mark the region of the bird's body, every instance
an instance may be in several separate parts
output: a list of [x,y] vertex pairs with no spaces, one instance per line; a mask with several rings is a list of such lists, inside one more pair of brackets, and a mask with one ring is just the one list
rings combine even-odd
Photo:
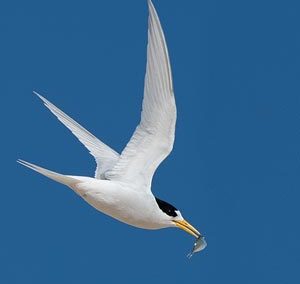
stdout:
[[[146,229],[158,229],[170,227],[170,216],[166,216],[159,206],[162,201],[154,197],[151,191],[144,191],[134,187],[127,183],[116,181],[98,179],[90,177],[80,176],[62,175],[48,170],[22,160],[19,160],[20,163],[50,178],[69,187],[70,188],[92,206],[99,211],[122,222],[135,227]],[[176,227],[175,222],[172,227]]]
[[136,190],[126,184],[111,181],[91,179],[92,180],[87,180],[74,186],[74,191],[80,195],[85,201],[98,210],[126,224],[145,229],[160,229],[168,226],[169,225],[157,220],[162,220],[163,214],[159,208],[155,198],[152,194]]
[[94,157],[97,163],[95,178],[76,176],[64,175],[48,170],[27,162],[19,160],[20,163],[60,183],[67,185],[92,206],[98,210],[120,221],[133,226],[145,229],[159,229],[169,227],[178,227],[198,238],[200,234],[194,227],[184,220],[179,210],[170,204],[155,197],[151,190],[152,177],[159,164],[167,157],[172,150],[175,136],[176,112],[176,107],[168,52],[163,32],[157,14],[151,1],[148,0],[149,8],[149,21],[147,59],[143,107],[140,123],[136,129],[131,139],[121,154],[119,154],[97,138],[45,98],[36,93],[44,103],[47,108],[81,141]]

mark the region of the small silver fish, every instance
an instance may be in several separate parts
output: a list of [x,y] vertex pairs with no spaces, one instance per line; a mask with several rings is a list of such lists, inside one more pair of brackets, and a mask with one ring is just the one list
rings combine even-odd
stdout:
[[206,248],[207,244],[203,236],[200,235],[196,240],[193,247],[192,251],[186,256],[189,258],[191,258],[192,257],[194,253],[204,250]]

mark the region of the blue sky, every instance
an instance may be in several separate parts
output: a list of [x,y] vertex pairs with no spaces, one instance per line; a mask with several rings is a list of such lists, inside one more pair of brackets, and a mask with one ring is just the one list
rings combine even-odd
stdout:
[[81,175],[93,175],[95,163],[86,150],[42,105],[31,91],[38,91],[115,149],[121,151],[130,137],[139,120],[142,96],[146,55],[147,8],[146,1],[36,1],[0,1],[0,54],[2,149],[0,216],[1,227],[0,242],[0,283],[111,283],[122,281],[126,283],[232,283],[299,283],[300,247],[299,207],[300,193],[300,114],[299,1],[195,1],[154,1],[166,34],[172,65],[178,111],[177,134],[173,153],[160,167],[153,180],[153,190],[157,196],[172,203],[181,210],[185,217],[205,235],[208,243],[207,249],[189,260],[185,257],[192,245],[193,239],[185,233],[174,229],[146,231],[129,227],[95,211],[69,190],[16,164],[16,158],[22,158],[60,172]]

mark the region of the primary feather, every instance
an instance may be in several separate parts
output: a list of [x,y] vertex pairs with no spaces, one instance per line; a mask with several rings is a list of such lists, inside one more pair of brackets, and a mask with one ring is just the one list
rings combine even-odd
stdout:
[[95,178],[100,179],[105,179],[104,173],[108,170],[112,168],[117,162],[119,158],[119,154],[111,148],[105,144],[84,128],[74,120],[42,96],[36,92],[34,92],[43,102],[46,107],[58,118],[58,120],[64,124],[79,140],[90,152],[94,157],[96,161],[97,165],[95,174]]
[[159,19],[151,1],[148,1],[149,5],[149,23],[148,36],[147,61],[143,105],[142,109],[141,120],[131,139],[122,153],[118,161],[112,169],[105,173],[107,179],[125,182],[135,186],[141,190],[150,191],[152,178],[155,171],[161,162],[168,156],[172,149],[175,135],[176,113],[176,108],[173,90],[172,77],[167,47],[163,31],[161,27]]

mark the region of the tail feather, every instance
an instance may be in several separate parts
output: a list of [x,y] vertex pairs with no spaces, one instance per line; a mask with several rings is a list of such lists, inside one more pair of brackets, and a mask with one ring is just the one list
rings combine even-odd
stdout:
[[29,168],[51,179],[60,183],[70,186],[74,185],[80,182],[80,180],[73,177],[57,173],[38,166],[20,159],[16,161],[24,166]]

